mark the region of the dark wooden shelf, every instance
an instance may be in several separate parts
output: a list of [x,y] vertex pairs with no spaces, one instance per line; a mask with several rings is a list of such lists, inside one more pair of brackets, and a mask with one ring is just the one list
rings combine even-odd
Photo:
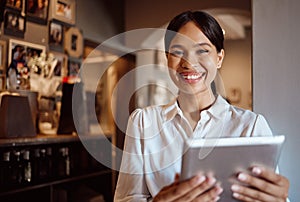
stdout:
[[46,144],[65,143],[79,141],[85,141],[99,139],[110,138],[110,134],[92,135],[81,135],[81,136],[70,134],[71,135],[65,134],[60,134],[56,135],[38,135],[35,137],[14,138],[0,139],[0,147],[24,146],[38,145],[42,144]]
[[13,190],[0,191],[0,196],[1,196],[18,193],[28,191],[45,187],[57,185],[66,183],[78,181],[86,179],[103,175],[107,174],[111,174],[112,171],[108,170],[104,170],[102,171],[98,171],[83,175],[76,176],[72,176],[62,179],[55,180],[47,182],[34,185],[25,185],[22,187],[13,189]]
[[[85,184],[96,193],[103,195],[108,201],[112,201],[112,182],[113,170],[103,165],[101,160],[110,163],[112,162],[111,137],[109,134],[101,135],[87,135],[81,136],[64,134],[66,135],[38,135],[34,137],[0,139],[0,153],[9,151],[9,152],[29,150],[34,155],[34,151],[48,148],[52,148],[52,161],[56,162],[56,158],[60,158],[60,148],[69,148],[71,175],[67,176],[56,173],[58,164],[52,167],[51,173],[55,173],[55,175],[41,178],[33,178],[32,182],[28,183],[24,183],[17,185],[8,185],[7,187],[3,187],[4,182],[1,182],[2,186],[0,189],[0,201],[7,200],[15,202],[21,200],[32,201],[31,193],[38,194],[38,198],[32,200],[54,202],[58,192],[63,189],[68,193],[71,199],[77,192],[72,189]],[[92,148],[92,152],[87,150],[87,146]]]

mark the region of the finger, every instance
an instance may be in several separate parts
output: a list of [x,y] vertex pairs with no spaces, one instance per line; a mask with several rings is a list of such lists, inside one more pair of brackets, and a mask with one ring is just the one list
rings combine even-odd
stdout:
[[[197,197],[197,200],[206,201],[209,199],[209,201],[213,200],[214,199],[221,193],[222,193],[223,189],[221,188],[219,182],[217,185],[215,178],[207,177],[206,181],[199,185],[179,199],[176,201],[195,201]],[[202,197],[199,197],[200,196]]]
[[253,189],[249,187],[242,186],[240,185],[234,184],[231,187],[232,192],[233,190],[233,197],[234,197],[240,200],[247,201],[277,201],[278,198],[258,190]]
[[252,173],[271,182],[280,186],[285,186],[289,183],[287,178],[283,177],[283,176],[278,174],[272,170],[263,167],[255,166],[251,169]]
[[238,193],[233,193],[233,195],[232,196],[237,199],[241,201],[248,202],[252,202],[255,200],[253,199]]
[[270,195],[275,196],[282,198],[287,198],[288,194],[288,187],[282,187],[276,184],[272,184],[273,182],[260,178],[243,173],[240,173],[238,176],[238,180],[251,186],[256,188],[262,192],[264,192]]
[[278,189],[277,186],[263,179],[258,178],[244,173],[239,173],[237,177],[239,181],[240,181],[247,184],[260,190],[264,190],[265,192],[269,192],[273,193],[274,191]]
[[223,191],[223,189],[220,185],[220,183],[217,183],[214,187],[197,198],[196,201],[218,201],[220,199],[220,195]]
[[206,177],[200,173],[192,178],[183,182],[177,183],[176,182],[162,189],[162,191],[155,197],[155,201],[172,201],[184,196],[185,195],[199,185],[206,181]]

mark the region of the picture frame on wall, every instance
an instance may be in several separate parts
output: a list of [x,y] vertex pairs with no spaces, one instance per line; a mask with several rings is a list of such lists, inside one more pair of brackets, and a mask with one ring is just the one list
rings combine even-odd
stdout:
[[49,22],[49,48],[52,50],[62,52],[64,51],[64,28],[63,24],[57,21],[56,21],[53,20]]
[[5,89],[6,71],[6,59],[7,55],[6,54],[7,48],[6,41],[4,41],[0,40],[0,91]]
[[[30,58],[37,56],[39,57],[42,53],[46,54],[46,47],[42,45],[32,43],[14,39],[10,39],[9,41],[8,52],[8,67],[12,62],[14,60],[21,60],[25,62],[26,63],[28,62]],[[19,58],[21,54],[23,58]]]
[[68,61],[68,71],[67,75],[70,79],[74,78],[76,81],[78,77],[79,79],[79,72],[82,64],[82,60],[77,58],[70,58],[69,56]]
[[64,48],[66,53],[71,57],[78,58],[82,57],[83,53],[83,44],[84,40],[83,39],[83,35],[81,30],[75,27],[69,27],[71,28],[67,28],[65,32],[65,38],[64,43],[65,41]]
[[6,66],[6,59],[7,55],[6,54],[7,48],[6,41],[0,40],[0,71],[3,71],[5,74]]
[[67,76],[68,68],[68,56],[66,54],[58,52],[52,51],[50,51],[50,54],[53,54],[54,57],[57,61],[57,63],[54,69],[54,77],[59,78],[57,79],[63,80],[61,79]]
[[52,18],[68,24],[73,25],[75,24],[76,20],[76,4],[75,0],[52,0]]
[[24,38],[24,34],[26,29],[26,18],[23,16],[18,12],[7,10],[4,15],[4,34],[13,36],[21,38]]
[[47,24],[49,9],[49,0],[26,0],[26,12],[28,21],[34,22],[40,24],[45,25]]
[[25,8],[24,2],[26,1],[22,0],[5,0],[5,6],[6,8],[13,9],[20,12],[24,12]]

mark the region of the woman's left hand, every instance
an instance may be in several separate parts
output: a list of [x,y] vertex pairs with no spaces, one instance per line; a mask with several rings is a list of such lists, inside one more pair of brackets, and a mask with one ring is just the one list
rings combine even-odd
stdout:
[[289,184],[289,180],[285,177],[276,173],[272,170],[267,169],[263,167],[256,166],[251,169],[253,176],[245,173],[239,173],[237,178],[241,182],[246,186],[239,184],[233,184],[231,188],[233,192],[233,197],[239,200],[248,202],[249,201],[255,201],[264,202],[271,201],[286,202],[288,196]]

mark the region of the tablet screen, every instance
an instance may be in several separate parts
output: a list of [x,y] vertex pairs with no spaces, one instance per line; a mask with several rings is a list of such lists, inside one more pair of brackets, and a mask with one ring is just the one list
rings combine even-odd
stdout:
[[185,146],[185,150],[182,161],[182,165],[181,178],[182,180],[190,178],[200,172],[212,172],[219,182],[220,180],[224,189],[220,201],[236,201],[231,197],[232,193],[230,189],[232,183],[236,181],[236,175],[241,171],[248,172],[249,168],[254,165],[261,165],[275,170],[284,140],[284,136],[269,136],[267,137],[246,137],[230,138],[208,139],[195,139],[187,141]]

